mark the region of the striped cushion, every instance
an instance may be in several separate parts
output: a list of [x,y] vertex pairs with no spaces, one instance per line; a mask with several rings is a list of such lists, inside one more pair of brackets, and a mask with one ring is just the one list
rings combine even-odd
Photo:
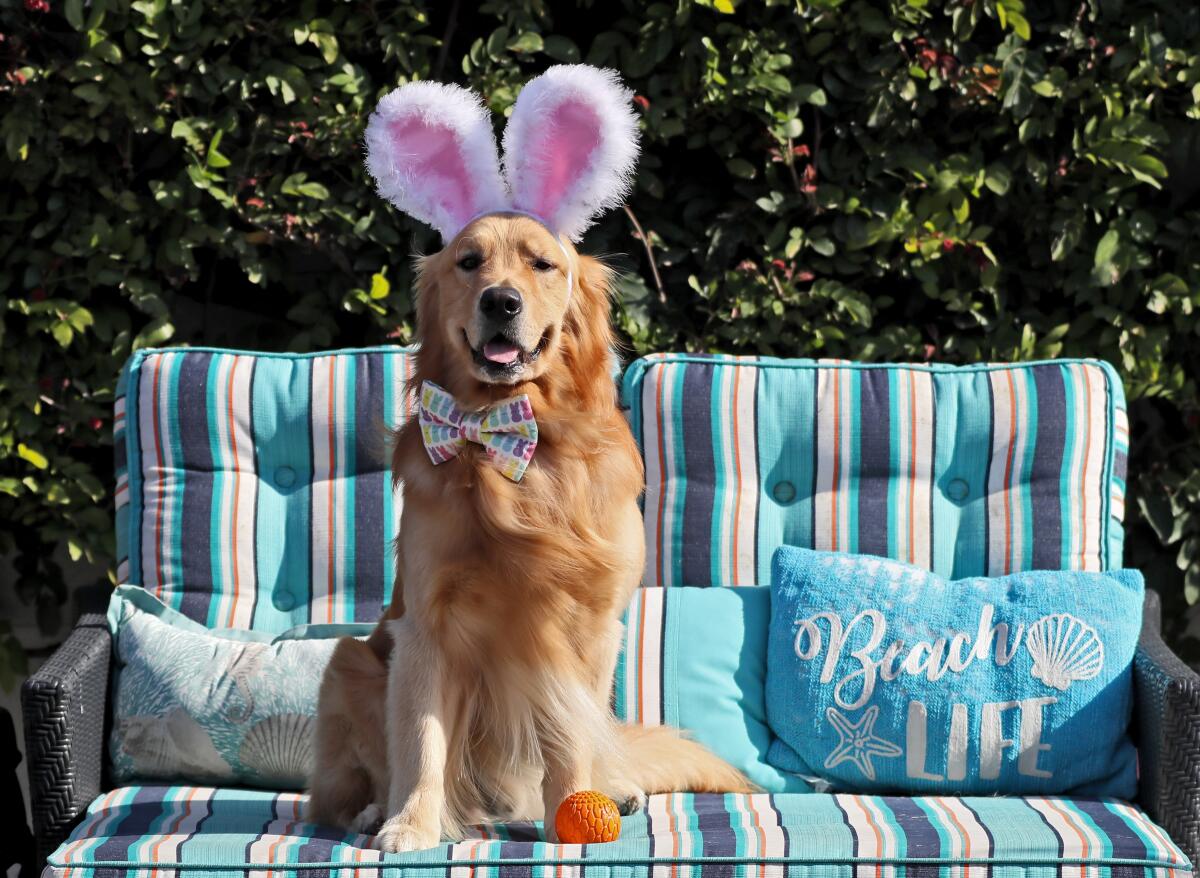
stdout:
[[411,352],[400,348],[377,348],[322,355],[272,355],[202,349],[169,349],[137,352],[125,369],[116,404],[118,571],[119,581],[143,585],[170,606],[207,625],[249,628],[274,633],[308,622],[374,621],[390,594],[394,575],[390,544],[398,526],[400,499],[391,489],[386,429],[399,424],[406,407],[403,383],[411,371]]
[[[819,794],[751,795],[658,795],[650,798],[644,811],[625,818],[618,842],[593,846],[547,845],[533,823],[482,827],[465,841],[411,854],[385,856],[368,847],[371,840],[302,822],[303,796],[242,790],[187,787],[123,787],[95,801],[84,821],[48,860],[47,877],[134,875],[153,867],[195,869],[181,874],[267,874],[383,878],[377,863],[405,869],[389,874],[420,878],[709,878],[782,876],[785,862],[789,878],[894,878],[897,859],[926,867],[915,874],[931,878],[942,875],[988,878],[987,866],[1003,868],[1000,875],[1081,878],[1185,878],[1193,870],[1170,838],[1135,807],[1113,800],[986,798],[908,798]],[[954,865],[978,863],[976,869],[954,869]]]
[[1002,574],[1030,569],[1106,569],[1120,566],[1128,431],[1122,387],[1112,367],[1097,361],[1057,361],[1023,365],[949,366],[885,366],[764,358],[663,354],[636,360],[623,377],[623,399],[646,462],[645,526],[647,539],[645,586],[767,584],[772,551],[781,545],[877,554],[917,564],[948,578]]

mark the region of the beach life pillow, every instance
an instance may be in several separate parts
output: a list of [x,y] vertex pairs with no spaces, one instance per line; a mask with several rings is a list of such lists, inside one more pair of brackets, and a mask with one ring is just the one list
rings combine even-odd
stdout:
[[111,596],[107,619],[114,638],[113,721],[108,746],[114,779],[120,783],[145,780],[184,780],[195,783],[252,785],[279,790],[302,790],[307,784],[312,761],[316,706],[320,680],[339,636],[368,636],[373,624],[301,625],[277,636],[240,629],[210,629],[172,609],[141,587],[122,585]]
[[1143,581],[1138,572],[1035,571],[994,578],[945,579],[920,568],[883,558],[782,547],[774,555],[766,692],[768,721],[774,737],[767,760],[780,769],[797,773],[823,788],[849,792],[1111,796],[1128,799],[1136,793],[1136,754],[1128,733],[1133,701],[1131,667],[1141,624]]

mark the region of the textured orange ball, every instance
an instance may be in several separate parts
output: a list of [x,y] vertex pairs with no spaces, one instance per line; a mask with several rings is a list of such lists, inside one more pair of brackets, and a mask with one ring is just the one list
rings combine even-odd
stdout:
[[598,791],[580,791],[568,796],[558,807],[555,818],[555,826],[560,843],[583,844],[614,841],[619,837],[621,820],[617,806],[613,800]]

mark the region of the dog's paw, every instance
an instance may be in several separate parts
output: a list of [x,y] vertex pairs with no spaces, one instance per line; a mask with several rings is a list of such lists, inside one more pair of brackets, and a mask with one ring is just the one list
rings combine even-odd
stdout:
[[370,803],[351,821],[349,827],[350,831],[362,834],[371,834],[382,824],[384,815],[383,810],[377,803]]
[[616,800],[619,812],[622,816],[626,816],[639,812],[644,808],[646,797],[643,792],[639,791],[635,793],[629,793]]
[[436,829],[432,831],[418,827],[398,817],[394,817],[384,822],[376,838],[376,844],[381,851],[388,853],[400,853],[437,847],[440,839]]

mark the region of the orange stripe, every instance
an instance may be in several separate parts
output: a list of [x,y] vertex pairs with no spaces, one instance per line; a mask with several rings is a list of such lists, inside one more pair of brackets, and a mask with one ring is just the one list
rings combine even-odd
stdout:
[[1010,432],[1003,484],[1005,523],[1005,544],[1003,573],[1008,574],[1011,570],[1010,560],[1012,551],[1011,534],[1011,483],[1016,431],[1015,427],[1016,409],[1015,388],[1012,376],[1012,370],[1007,370],[1006,375],[1009,386],[1010,396]]
[[335,439],[334,402],[336,371],[336,357],[329,357],[329,394],[328,411],[329,433],[328,526],[329,543],[328,554],[328,581],[329,595],[327,603],[327,622],[333,622],[333,609],[335,582],[335,565],[334,498],[336,456]]
[[910,463],[908,525],[908,555],[907,560],[913,564],[915,560],[915,500],[917,428],[915,375],[909,371],[908,376],[910,387]]
[[233,397],[234,377],[239,358],[234,354],[227,383],[227,414],[233,459],[234,489],[231,530],[232,544],[231,553],[233,572],[233,595],[225,627],[233,627],[234,618],[240,592],[240,574],[238,562],[238,512],[240,489],[240,468],[238,461],[236,426],[233,409]]
[[[160,479],[156,506],[155,527],[155,558],[156,596],[161,598],[163,591],[162,566],[162,523],[165,492],[163,483]],[[152,420],[154,427],[154,436],[156,459],[156,464],[161,468],[163,464],[162,444],[160,426],[159,394],[160,390],[160,370],[163,356],[156,357],[154,362]]]
[[643,679],[646,621],[646,609],[647,593],[643,589],[641,595],[641,613],[639,623],[639,636],[637,656],[637,674],[635,682],[638,694],[637,709],[637,722],[640,724],[644,722],[644,690]]
[[738,543],[740,510],[740,496],[742,476],[740,453],[738,407],[740,384],[736,367],[733,371],[733,387],[732,436],[734,456],[734,486],[733,491],[734,503],[732,529],[731,568],[730,585],[738,585],[738,567],[739,547]]
[[1081,493],[1082,500],[1081,504],[1082,524],[1080,554],[1080,569],[1086,569],[1085,559],[1087,546],[1087,476],[1088,458],[1090,454],[1091,434],[1090,430],[1091,400],[1090,383],[1085,368],[1081,370],[1085,391],[1085,432],[1084,455],[1082,464]]
[[834,390],[833,435],[834,455],[831,491],[832,540],[831,551],[839,551],[838,496],[838,487],[840,472],[840,370],[834,367],[833,372]]
[[665,512],[666,474],[664,429],[663,416],[663,388],[665,381],[666,365],[659,367],[659,376],[656,392],[656,416],[658,424],[658,450],[660,467],[659,490],[659,501],[656,526],[657,551],[656,578],[656,585],[663,586],[663,533]]
[[[759,841],[759,851],[760,858],[765,856],[765,831],[762,825],[762,820],[757,810],[754,806],[752,796],[746,796],[745,801],[747,808],[750,813],[754,823],[755,833]],[[761,861],[757,864],[758,874],[761,876],[765,875],[766,863]]]
[[671,874],[672,878],[677,875],[678,869],[679,843],[679,835],[676,831],[674,810],[673,809],[675,793],[668,794],[667,808],[669,824],[669,829],[672,839],[672,859]]

